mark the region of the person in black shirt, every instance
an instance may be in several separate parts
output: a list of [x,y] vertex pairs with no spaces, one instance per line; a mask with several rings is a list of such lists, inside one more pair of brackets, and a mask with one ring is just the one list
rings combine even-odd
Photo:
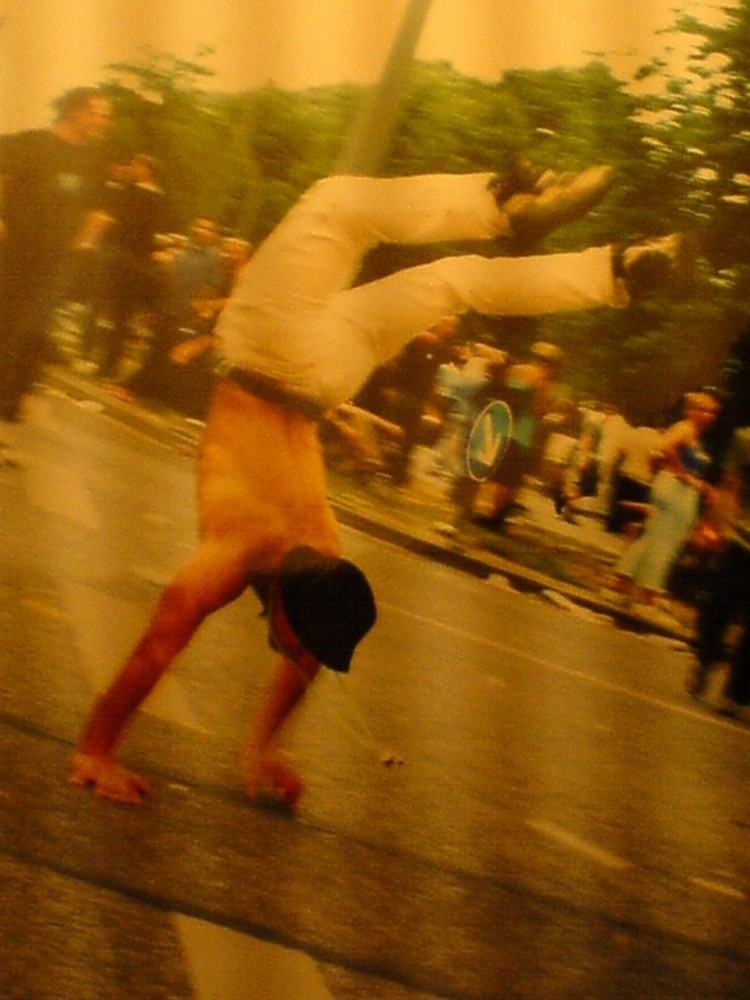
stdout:
[[104,340],[100,373],[103,377],[117,382],[122,358],[133,318],[138,313],[163,306],[163,292],[154,255],[157,235],[167,231],[166,195],[158,181],[159,164],[156,158],[141,152],[134,156],[126,168],[126,183],[110,186],[106,211],[113,219],[103,241],[102,276],[98,307],[100,329],[108,331]]
[[58,101],[56,121],[48,128],[25,131],[0,137],[0,299],[3,305],[0,321],[0,431],[0,464],[11,462],[8,442],[12,425],[19,421],[22,401],[34,381],[44,356],[46,326],[64,273],[68,251],[92,245],[104,218],[96,201],[99,184],[97,162],[91,151],[92,144],[102,136],[111,118],[110,102],[95,88],[75,88]]

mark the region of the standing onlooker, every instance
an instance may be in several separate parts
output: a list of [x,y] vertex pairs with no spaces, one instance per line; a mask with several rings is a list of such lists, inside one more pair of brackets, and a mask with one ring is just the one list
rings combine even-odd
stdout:
[[531,346],[529,359],[511,364],[505,374],[502,390],[497,397],[507,403],[512,413],[512,421],[508,445],[502,459],[488,479],[480,484],[474,493],[471,509],[475,520],[493,526],[501,525],[514,505],[525,478],[541,457],[543,421],[556,405],[556,392],[565,359],[564,351],[555,344],[539,341]]
[[170,384],[172,388],[171,405],[193,419],[204,420],[213,390],[215,362],[214,355],[215,338],[214,333],[215,326],[232,290],[252,255],[252,245],[249,241],[236,237],[226,237],[221,241],[220,252],[223,268],[222,285],[207,285],[204,290],[205,298],[195,300],[192,304],[193,318],[190,323],[179,328],[178,334],[185,337],[172,346],[169,353],[170,371]]
[[651,508],[642,534],[624,553],[615,570],[616,589],[628,593],[634,585],[645,603],[652,604],[656,593],[665,591],[669,575],[678,557],[690,530],[697,520],[703,500],[711,491],[704,477],[711,459],[702,445],[702,435],[716,419],[720,405],[713,396],[704,392],[687,393],[685,401],[685,417],[664,431],[655,459],[659,469],[654,478],[650,493]]
[[444,413],[442,433],[435,446],[438,460],[454,480],[461,480],[466,474],[465,448],[469,431],[485,400],[485,394],[491,393],[491,387],[502,385],[502,377],[508,362],[507,353],[483,344],[453,343],[451,348],[449,360],[439,366],[436,377],[436,396]]
[[720,711],[734,716],[740,707],[750,704],[750,426],[735,430],[725,461],[723,476],[716,505],[723,513],[726,546],[709,578],[708,591],[700,607],[697,625],[697,663],[691,668],[686,679],[686,688],[691,695],[699,695],[705,688],[708,673],[712,666],[725,658],[723,639],[730,624],[739,625],[741,630],[738,642],[730,657],[730,671],[724,690],[724,698]]
[[77,287],[68,290],[69,299],[80,308],[78,336],[79,371],[89,373],[98,370],[100,359],[100,334],[111,327],[106,310],[102,308],[105,283],[108,267],[109,241],[107,237],[115,221],[121,214],[119,207],[123,192],[130,183],[132,174],[130,155],[125,155],[125,151],[117,149],[112,152],[105,165],[101,200],[102,206],[101,234],[96,254],[87,255],[91,258],[86,269],[79,270]]
[[568,395],[561,398],[556,408],[556,413],[550,417],[550,429],[545,441],[540,468],[541,487],[552,497],[557,513],[563,513],[566,502],[566,489],[574,459],[578,449],[581,429],[581,409],[574,397]]
[[717,421],[710,434],[712,465],[709,475],[710,482],[718,482],[735,429],[750,426],[750,326],[746,326],[732,342],[722,363],[717,385],[718,394],[722,404],[721,412]]
[[97,200],[101,187],[98,164],[90,149],[111,121],[111,105],[97,88],[78,88],[65,94],[57,103],[57,118],[50,127],[0,137],[0,300],[3,306],[0,321],[0,409],[4,462],[10,461],[9,441],[20,418],[22,400],[33,383],[44,357],[47,325],[66,276],[67,252],[92,245],[102,218]]
[[191,223],[188,242],[175,256],[172,267],[170,285],[170,295],[167,309],[173,326],[190,329],[196,318],[196,304],[225,295],[227,283],[227,270],[220,243],[220,234],[218,225],[214,220],[200,216]]
[[[150,351],[143,366],[126,384],[124,392],[152,399],[177,409],[184,409],[186,390],[183,372],[170,357],[176,345],[211,332],[220,309],[213,303],[223,302],[228,292],[228,279],[226,267],[219,245],[219,227],[213,220],[199,216],[191,223],[187,244],[176,251],[165,268],[165,295],[163,308],[154,329]],[[121,388],[117,394],[124,394]]]
[[630,424],[619,410],[614,405],[607,403],[602,406],[603,419],[600,426],[598,438],[598,446],[595,458],[596,462],[596,489],[597,511],[600,516],[607,518],[611,510],[616,481],[618,463],[622,444],[630,428]]
[[133,157],[128,166],[127,182],[112,190],[114,195],[111,210],[112,224],[106,235],[102,258],[102,274],[98,308],[99,330],[106,330],[100,372],[104,378],[116,380],[132,320],[137,313],[154,308],[159,304],[159,277],[154,257],[157,235],[166,231],[166,196],[159,182],[160,163],[152,156],[142,153]]
[[231,291],[251,257],[253,252],[253,245],[249,240],[236,236],[225,236],[220,242],[220,253],[225,269],[225,276],[227,288]]
[[589,400],[579,406],[578,417],[578,436],[574,446],[569,450],[567,467],[560,483],[560,487],[554,494],[555,511],[570,523],[575,523],[575,504],[583,498],[593,496],[597,491],[597,483],[598,468],[597,459],[601,433],[605,417],[603,404]]
[[383,380],[380,384],[379,398],[372,399],[369,391],[373,384],[366,385],[355,401],[370,409],[378,416],[401,429],[402,433],[391,453],[388,470],[393,485],[402,487],[408,485],[412,452],[422,439],[428,405],[436,392],[436,377],[439,367],[448,358],[451,344],[459,334],[460,324],[458,317],[448,315],[413,339],[400,354],[375,374],[374,381]]
[[662,433],[655,427],[644,425],[635,427],[628,427],[620,443],[614,487],[609,509],[606,514],[606,531],[619,534],[631,526],[642,524],[646,515],[654,472],[653,456],[658,450]]

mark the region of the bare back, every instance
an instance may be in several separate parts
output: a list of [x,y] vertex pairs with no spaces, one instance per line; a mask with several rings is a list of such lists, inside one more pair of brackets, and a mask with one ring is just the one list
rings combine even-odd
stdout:
[[198,485],[200,532],[202,541],[247,546],[252,572],[274,572],[287,550],[298,545],[308,545],[326,554],[340,555],[340,546],[336,524],[326,496],[326,476],[316,423],[300,414],[261,400],[229,382],[221,382],[218,387],[208,420],[201,450]]

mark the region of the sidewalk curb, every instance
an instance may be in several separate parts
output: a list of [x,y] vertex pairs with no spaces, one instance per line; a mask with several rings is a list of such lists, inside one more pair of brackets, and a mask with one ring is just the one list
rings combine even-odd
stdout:
[[562,601],[550,601],[561,605],[568,602],[588,612],[613,619],[618,626],[633,632],[641,633],[646,632],[682,643],[689,643],[692,639],[691,632],[677,623],[673,625],[645,620],[635,612],[604,600],[594,593],[522,567],[494,555],[476,556],[457,547],[451,547],[410,534],[354,511],[332,498],[331,503],[341,523],[372,535],[406,550],[484,580],[504,577],[514,589],[522,593],[533,593],[549,600],[558,594]]
[[[375,519],[339,501],[335,495],[328,495],[331,506],[342,524],[364,532],[403,549],[484,580],[503,577],[519,592],[537,594],[544,597],[545,593],[560,595],[564,600],[595,614],[610,618],[619,626],[633,632],[646,632],[684,643],[692,642],[691,630],[679,625],[649,621],[633,611],[608,602],[596,594],[518,565],[493,554],[449,544],[407,532],[383,519]],[[80,403],[92,401],[99,405],[103,414],[168,445],[173,444],[198,448],[201,428],[180,415],[169,412],[160,413],[143,402],[119,400],[107,387],[63,368],[55,367],[46,371],[44,381],[46,385]]]

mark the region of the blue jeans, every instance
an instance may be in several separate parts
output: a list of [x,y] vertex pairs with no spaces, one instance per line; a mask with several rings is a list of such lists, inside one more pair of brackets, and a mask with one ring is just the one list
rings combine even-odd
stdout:
[[631,578],[636,585],[651,591],[665,591],[668,576],[699,513],[699,495],[696,489],[681,481],[672,472],[660,471],[653,480],[650,496],[651,509],[642,534],[624,553],[616,569],[616,574]]

